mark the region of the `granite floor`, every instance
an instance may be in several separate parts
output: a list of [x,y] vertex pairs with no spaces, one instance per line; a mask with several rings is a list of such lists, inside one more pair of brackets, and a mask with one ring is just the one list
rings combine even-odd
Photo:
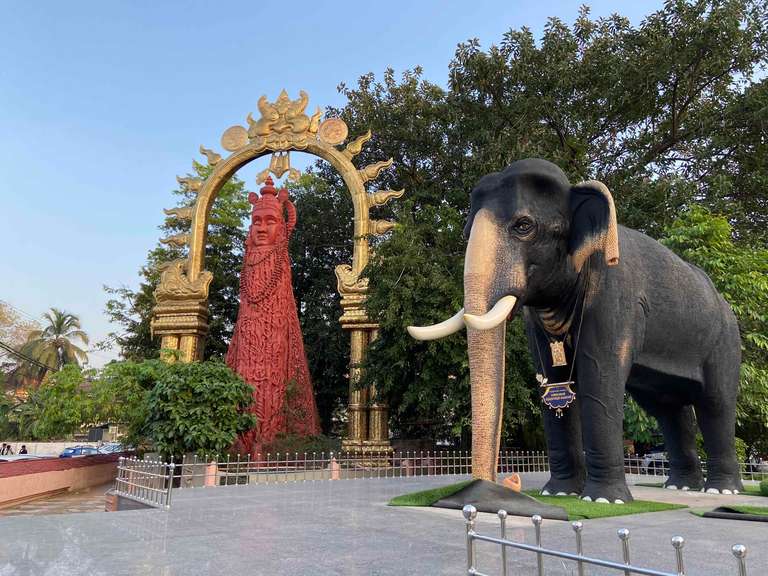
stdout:
[[[464,523],[459,511],[386,507],[387,500],[394,495],[444,484],[454,477],[323,481],[276,485],[259,485],[177,490],[170,512],[158,510],[6,517],[0,519],[0,576],[55,575],[128,575],[139,574],[164,576],[225,575],[438,575],[463,575],[466,559]],[[730,552],[731,544],[742,543],[749,547],[749,575],[768,573],[768,524],[699,518],[684,510],[584,521],[584,552],[615,560],[620,558],[617,528],[630,527],[632,557],[639,565],[673,571],[675,561],[669,538],[674,535],[685,536],[686,573],[692,576],[736,574],[736,563]],[[566,550],[574,550],[572,530],[568,522],[545,521],[543,544]],[[499,554],[495,547],[481,542],[478,546],[479,568],[485,573],[498,574]],[[510,552],[510,574],[535,574],[535,557],[529,553]],[[531,544],[534,534],[528,518],[509,518],[508,536]],[[576,575],[576,566],[554,559],[545,560],[547,575]],[[496,535],[498,521],[491,515],[481,515],[478,531]],[[636,497],[648,498],[669,491],[638,487]],[[731,497],[703,496],[705,505],[713,507]],[[533,487],[545,479],[540,475],[525,475],[525,486]],[[617,572],[589,569],[588,574],[613,574]],[[741,497],[756,505],[760,498]]]
[[75,492],[67,492],[47,498],[27,502],[14,506],[0,509],[0,517],[26,515],[36,515],[67,514],[104,511],[105,505],[105,494],[115,483],[110,483]]

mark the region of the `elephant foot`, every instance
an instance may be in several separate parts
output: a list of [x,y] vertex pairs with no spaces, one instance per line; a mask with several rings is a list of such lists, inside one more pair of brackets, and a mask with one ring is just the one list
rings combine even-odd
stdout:
[[625,481],[622,479],[611,482],[598,482],[588,480],[584,488],[581,493],[581,499],[587,501],[592,501],[600,503],[612,503],[621,504],[633,501],[633,497],[628,488]]
[[663,486],[669,489],[676,489],[685,491],[692,490],[700,490],[704,485],[703,477],[699,474],[691,474],[687,475],[681,474],[674,474],[673,472]]
[[721,474],[713,473],[708,476],[703,488],[704,492],[718,494],[737,494],[744,489],[739,472],[732,474]]
[[572,495],[577,495],[582,491],[584,484],[584,480],[575,477],[563,479],[552,477],[550,479],[541,490],[541,495],[555,495],[559,496]]

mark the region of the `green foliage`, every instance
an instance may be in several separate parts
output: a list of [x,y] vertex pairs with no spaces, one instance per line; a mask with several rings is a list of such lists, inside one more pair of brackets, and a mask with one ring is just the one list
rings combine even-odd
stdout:
[[316,401],[323,431],[327,434],[340,432],[338,426],[340,413],[345,409],[348,392],[349,336],[342,328],[338,320],[342,313],[334,269],[340,264],[349,263],[352,257],[353,205],[346,191],[331,187],[316,175],[308,174],[302,176],[299,182],[290,186],[292,200],[297,207],[298,222],[290,241],[289,250],[292,266],[293,287]]
[[761,496],[767,496],[768,498],[768,480],[765,480],[761,481],[759,487]]
[[624,414],[624,433],[625,437],[633,440],[634,442],[647,445],[653,443],[660,437],[661,433],[656,419],[648,414],[628,395],[625,397]]
[[[768,240],[768,150],[765,115],[768,98],[768,79],[754,73],[767,62],[768,32],[762,0],[671,0],[636,26],[620,15],[592,19],[584,6],[571,26],[554,17],[538,39],[526,28],[509,30],[498,43],[484,50],[476,39],[458,45],[444,87],[425,81],[418,66],[398,77],[389,69],[380,80],[367,73],[353,86],[340,85],[347,102],[341,109],[327,111],[344,119],[355,136],[370,129],[374,136],[355,160],[359,167],[392,156],[395,166],[376,179],[379,189],[406,189],[406,197],[373,211],[374,218],[395,218],[399,224],[386,241],[373,240],[376,252],[367,273],[370,279],[369,315],[382,326],[368,359],[367,384],[375,383],[391,408],[391,425],[395,434],[468,440],[469,398],[465,337],[460,335],[432,343],[416,343],[405,334],[404,325],[436,322],[454,313],[462,304],[463,227],[468,205],[468,191],[481,176],[523,157],[540,156],[560,165],[572,181],[598,177],[612,189],[621,223],[659,237],[686,207],[703,206],[728,215],[735,239],[743,246]],[[335,322],[338,314],[332,266],[349,260],[349,204],[339,175],[322,162],[315,170],[328,187],[308,178],[292,189],[299,209],[299,227],[291,244],[297,299],[324,431],[332,431],[330,422],[346,396],[347,341]],[[233,179],[212,209],[222,220],[209,234],[210,252],[206,265],[215,275],[211,293],[211,333],[207,355],[222,355],[237,311],[237,286],[244,233],[241,224],[248,212],[243,184]],[[527,447],[541,446],[540,417],[531,365],[518,320],[509,324],[504,434],[506,443]],[[127,359],[156,357],[157,346],[148,335],[158,265],[180,255],[176,250],[160,246],[151,253],[140,290],[115,289],[107,313],[125,329],[116,339]],[[758,353],[765,346],[765,331],[749,311],[738,313],[746,339],[738,433],[751,444],[758,443],[767,411],[765,365]],[[170,234],[185,231],[186,225],[171,219],[163,229]],[[630,423],[641,436],[650,430],[650,421]],[[181,193],[181,206],[190,203],[190,196]],[[195,173],[205,176],[205,168],[195,166]]]
[[[34,329],[29,331],[26,341],[21,348],[20,352],[55,370],[60,370],[65,364],[78,364],[87,362],[88,358],[86,351],[74,343],[78,341],[85,345],[89,343],[88,335],[81,329],[80,319],[76,316],[56,308],[52,308],[42,316],[47,324],[41,329]],[[38,371],[37,367],[29,367],[34,372]]]
[[142,362],[123,361],[109,363],[91,384],[90,393],[93,400],[97,421],[101,423],[119,423],[123,435],[121,439],[124,444],[139,448],[150,443],[148,424],[149,413],[148,406],[148,394],[167,368],[167,364],[159,360],[149,360]]
[[255,425],[255,417],[246,411],[252,402],[252,388],[220,361],[199,362],[168,364],[156,374],[156,380],[147,397],[147,431],[155,449],[165,456],[174,457],[189,453],[222,454],[232,446],[238,434],[246,431]]
[[768,249],[745,241],[734,242],[732,226],[725,217],[716,216],[699,207],[693,207],[668,226],[662,242],[686,260],[699,266],[708,274],[719,291],[730,304],[738,319],[742,338],[742,366],[740,382],[740,394],[737,409],[737,435],[745,440],[749,446],[764,450],[768,447],[768,334],[765,329],[768,324]]
[[18,424],[20,437],[42,440],[65,438],[79,431],[82,426],[93,423],[95,414],[94,404],[88,390],[90,380],[94,375],[94,371],[82,371],[76,364],[67,364],[60,371],[50,373],[38,388],[31,389],[25,402],[17,404],[13,418]]

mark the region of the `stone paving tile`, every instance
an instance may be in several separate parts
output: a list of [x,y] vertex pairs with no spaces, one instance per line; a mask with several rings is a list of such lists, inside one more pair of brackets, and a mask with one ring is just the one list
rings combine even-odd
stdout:
[[[457,478],[428,478],[348,480],[219,488],[201,488],[176,491],[170,512],[156,510],[0,518],[0,576],[108,574],[113,575],[141,574],[171,576],[234,574],[246,576],[263,574],[278,575],[455,575],[463,573],[466,559],[464,524],[459,511],[386,507],[386,501],[394,495],[445,484]],[[749,575],[768,573],[768,527],[764,524],[700,518],[681,510],[631,516],[584,521],[584,544],[586,552],[617,561],[621,555],[616,530],[627,525],[631,530],[632,555],[639,564],[672,571],[675,561],[669,538],[678,533],[686,538],[687,573],[693,576],[735,576],[735,561],[730,553],[731,543],[745,543],[749,548]],[[566,522],[546,521],[543,532],[544,544],[565,550],[574,550],[572,527]],[[499,574],[499,553],[493,545],[478,545],[479,568],[488,574]],[[515,551],[510,553],[510,574],[535,574],[535,555]],[[528,518],[509,518],[509,536],[518,541],[533,543],[533,530]],[[575,575],[575,567],[550,558],[546,562],[548,576]],[[496,517],[482,514],[477,524],[480,533],[498,534]],[[525,475],[526,486],[533,487],[545,476]],[[617,574],[591,568],[588,575]]]
[[77,492],[68,492],[48,498],[30,501],[16,506],[0,509],[0,517],[9,516],[44,515],[55,514],[66,514],[90,512],[103,512],[105,505],[105,494],[113,485],[112,481],[110,483]]

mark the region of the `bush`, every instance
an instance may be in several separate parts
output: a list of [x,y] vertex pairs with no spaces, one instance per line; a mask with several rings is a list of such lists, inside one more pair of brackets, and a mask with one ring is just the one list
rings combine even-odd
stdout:
[[158,374],[158,379],[147,398],[147,430],[156,450],[166,457],[181,456],[188,453],[222,454],[231,447],[238,435],[256,426],[256,417],[247,411],[253,402],[253,389],[223,363],[219,361],[199,362],[167,364]]
[[760,482],[760,492],[762,496],[767,496],[768,498],[768,480],[764,480]]
[[188,453],[222,454],[228,450],[240,434],[255,426],[256,418],[247,411],[252,403],[252,388],[222,362],[217,361],[178,363],[168,364],[157,373],[157,381],[147,397],[147,431],[155,449],[166,457],[181,456]]

